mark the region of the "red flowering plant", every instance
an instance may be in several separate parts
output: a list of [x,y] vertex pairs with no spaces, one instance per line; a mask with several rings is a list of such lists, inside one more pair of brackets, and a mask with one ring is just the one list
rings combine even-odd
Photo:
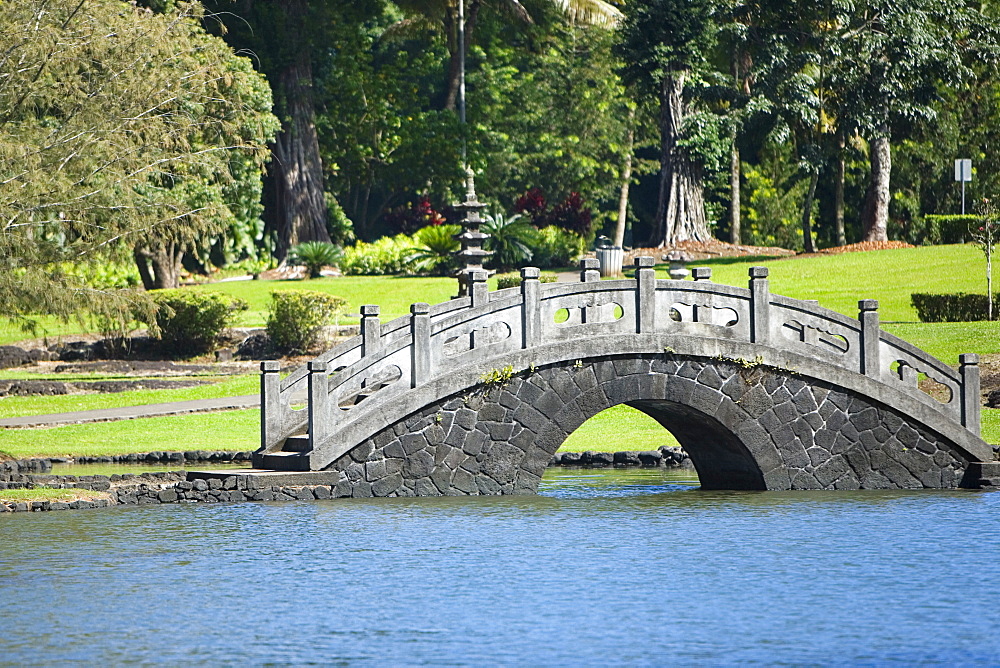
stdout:
[[514,209],[516,213],[526,215],[534,226],[540,229],[552,225],[556,226],[584,237],[590,233],[592,222],[592,212],[585,204],[583,197],[578,192],[573,192],[563,201],[550,209],[541,188],[532,188],[527,191],[515,202]]
[[447,220],[445,216],[434,208],[427,196],[421,196],[415,203],[411,202],[406,205],[394,208],[384,214],[384,219],[390,229],[399,233],[412,234],[417,230],[428,226],[445,224]]
[[515,203],[514,207],[515,213],[526,215],[534,226],[538,227],[543,227],[547,225],[545,221],[547,209],[547,202],[541,190],[538,187],[530,189],[520,196]]

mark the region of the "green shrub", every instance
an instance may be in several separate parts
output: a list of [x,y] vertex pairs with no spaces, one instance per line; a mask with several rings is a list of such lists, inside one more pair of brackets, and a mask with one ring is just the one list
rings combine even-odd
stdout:
[[267,332],[274,345],[280,350],[287,353],[305,353],[317,342],[321,328],[331,324],[336,316],[344,310],[347,301],[340,297],[321,292],[304,290],[283,290],[271,292],[272,299],[266,324]]
[[[496,276],[498,290],[514,287],[519,287],[521,284],[521,277],[519,272],[508,272],[510,273],[498,274]],[[547,283],[556,282],[558,276],[554,273],[546,272],[540,274],[539,279],[541,283]]]
[[[956,293],[940,294],[912,293],[911,298],[912,304],[917,311],[919,319],[923,322],[966,322],[987,320],[988,300],[985,294]],[[1000,303],[1000,292],[994,296],[994,303]]]
[[484,248],[493,254],[487,260],[491,266],[501,270],[524,266],[532,260],[533,254],[531,247],[539,233],[521,213],[506,217],[497,212],[496,216],[487,216],[480,230],[490,236],[484,242]]
[[550,268],[574,265],[586,251],[587,242],[585,238],[575,233],[553,226],[549,226],[539,231],[531,247],[532,255],[532,264],[541,268]]
[[402,234],[394,237],[384,237],[371,243],[359,242],[354,246],[344,249],[344,254],[339,265],[343,275],[390,275],[406,273],[413,267],[408,258],[413,254],[412,249],[414,242],[412,238]]
[[906,234],[908,243],[923,245],[931,245],[964,243],[969,237],[969,227],[980,223],[980,217],[975,215],[925,215],[921,221],[915,221]]
[[416,267],[435,275],[444,276],[450,274],[457,266],[457,259],[455,254],[460,248],[460,242],[453,237],[463,231],[459,225],[443,224],[426,226],[413,234],[414,246],[410,248],[410,254],[406,259]]
[[310,278],[320,278],[323,267],[337,264],[343,255],[342,250],[331,243],[316,241],[307,241],[294,246],[289,253],[289,264],[303,265],[308,269]]
[[138,286],[141,282],[135,262],[119,262],[103,260],[99,262],[59,263],[57,270],[64,275],[73,277],[90,287],[98,289],[118,289]]
[[341,247],[345,245],[356,241],[356,237],[354,233],[353,223],[347,216],[337,199],[331,193],[324,193],[328,212],[328,221],[327,228],[333,243]]
[[170,348],[179,352],[183,351],[202,352],[210,349],[223,329],[231,324],[236,314],[249,308],[247,301],[223,293],[176,289],[151,292],[152,299],[157,306],[155,321],[160,333],[160,339]]

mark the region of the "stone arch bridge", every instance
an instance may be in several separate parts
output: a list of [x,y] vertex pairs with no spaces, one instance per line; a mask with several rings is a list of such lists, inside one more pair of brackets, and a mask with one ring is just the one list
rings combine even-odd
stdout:
[[[437,305],[413,304],[410,315],[382,324],[377,306],[362,306],[361,333],[282,379],[276,362],[262,362],[261,448],[253,455],[256,468],[289,471],[325,471],[337,479],[340,494],[359,496],[534,493],[548,462],[568,434],[601,410],[624,402],[651,416],[673,433],[689,454],[705,489],[768,489],[949,488],[969,485],[979,463],[995,460],[992,448],[981,439],[978,356],[962,354],[958,371],[880,328],[876,300],[860,300],[857,321],[810,302],[770,293],[766,267],[751,268],[748,289],[712,283],[709,268],[694,269],[694,281],[656,279],[651,258],[637,258],[634,279],[600,280],[594,259],[582,261],[580,282],[540,284],[538,269],[524,268],[521,287],[488,292],[485,271],[472,272],[468,296]],[[917,388],[918,373],[939,383],[935,398]]]

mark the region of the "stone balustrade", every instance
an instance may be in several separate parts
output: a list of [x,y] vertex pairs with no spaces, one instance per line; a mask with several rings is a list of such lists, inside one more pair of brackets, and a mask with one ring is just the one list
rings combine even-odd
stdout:
[[[656,278],[652,258],[639,257],[633,279],[600,280],[596,260],[582,260],[580,282],[541,284],[537,268],[523,268],[521,287],[489,292],[485,270],[469,273],[469,295],[436,305],[413,304],[409,315],[382,324],[378,306],[366,305],[361,308],[361,333],[280,380],[277,361],[261,363],[261,446],[255,461],[263,464],[263,456],[281,452],[298,461],[292,468],[322,468],[377,431],[447,393],[475,386],[486,373],[521,372],[532,367],[620,349],[622,353],[664,353],[770,365],[816,377],[895,407],[904,403],[921,423],[965,432],[979,443],[979,383],[977,355],[962,355],[958,371],[880,328],[877,300],[860,300],[857,320],[832,311],[814,302],[771,294],[767,267],[751,267],[747,289],[713,283],[709,268],[695,268],[692,282]],[[920,373],[939,384],[935,398],[917,388]]]

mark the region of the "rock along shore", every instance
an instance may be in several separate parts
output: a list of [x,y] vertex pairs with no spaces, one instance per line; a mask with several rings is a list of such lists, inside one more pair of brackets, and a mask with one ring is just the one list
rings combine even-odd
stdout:
[[[119,505],[144,505],[168,503],[202,503],[309,500],[350,497],[357,494],[346,480],[337,485],[270,485],[253,487],[240,475],[188,480],[185,470],[105,475],[55,475],[51,473],[53,463],[94,464],[152,464],[183,465],[189,463],[241,463],[250,461],[251,452],[205,451],[175,452],[158,451],[149,453],[67,459],[36,458],[0,462],[0,490],[37,488],[74,489],[96,493],[95,498],[66,501],[0,501],[0,513],[97,508]],[[687,454],[679,448],[662,447],[658,450],[610,452],[558,452],[550,462],[550,466],[593,468],[630,467],[659,468],[693,468]]]

